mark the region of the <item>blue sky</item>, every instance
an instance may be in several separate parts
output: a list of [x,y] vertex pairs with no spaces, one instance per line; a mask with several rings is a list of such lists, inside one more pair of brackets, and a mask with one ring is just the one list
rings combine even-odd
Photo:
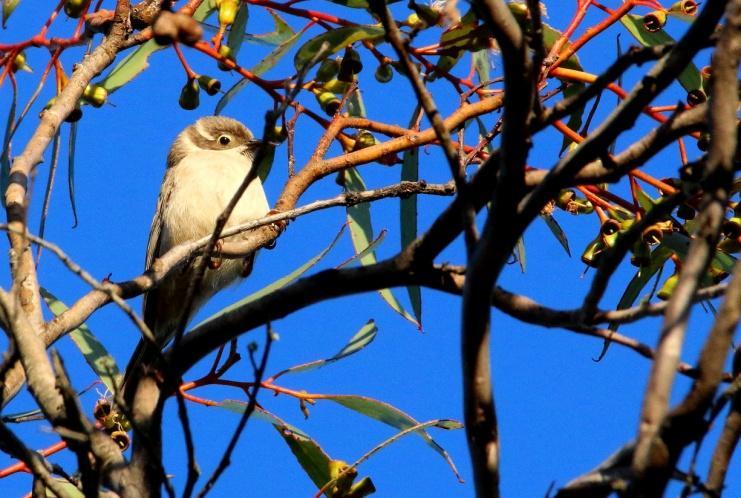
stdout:
[[[634,436],[650,362],[614,344],[602,362],[595,362],[602,342],[568,332],[524,325],[495,310],[493,320],[492,366],[502,445],[502,490],[504,496],[544,496],[551,483],[559,486],[591,468]],[[153,55],[150,69],[110,97],[110,104],[98,109],[86,108],[79,124],[74,181],[79,223],[74,229],[67,190],[67,126],[62,130],[63,143],[46,235],[93,275],[123,281],[142,272],[147,235],[170,143],[179,131],[199,117],[212,113],[218,98],[201,95],[201,106],[195,111],[180,110],[177,97],[186,78],[172,50]],[[357,355],[317,371],[284,378],[285,387],[309,392],[365,395],[388,402],[421,421],[439,418],[462,419],[459,341],[460,300],[426,289],[423,293],[423,334],[391,310],[375,293],[325,302],[272,324],[281,339],[273,345],[267,373],[334,354],[370,317],[380,329],[375,342]],[[511,264],[499,284],[559,309],[578,306],[591,281],[578,256],[599,229],[596,217],[572,217],[559,211],[555,215],[569,237],[573,255],[569,259],[542,222],[536,221],[526,234],[527,270]],[[466,483],[459,484],[442,459],[417,437],[407,437],[385,449],[360,467],[360,475],[371,475],[380,496],[474,496],[464,431],[433,430],[432,435],[451,454]],[[213,496],[312,496],[316,490],[270,424],[251,420],[228,469],[213,491]],[[262,392],[259,399],[265,408],[310,434],[333,458],[352,461],[395,432],[391,428],[328,402],[317,402],[306,421],[295,400]],[[198,315],[201,319],[286,274],[326,247],[345,221],[344,209],[315,213],[292,222],[273,250],[260,252],[253,275],[244,283],[221,293]],[[397,74],[390,85],[378,85],[373,78],[374,63],[363,53],[366,66],[359,79],[369,117],[405,126],[415,106],[410,87]],[[200,466],[208,476],[224,449],[239,418],[226,410],[189,405]],[[110,306],[96,313],[87,324],[123,366],[139,337],[122,312]],[[88,289],[47,251],[40,262],[41,284],[70,304]],[[254,130],[262,130],[262,117],[272,102],[252,84],[233,100],[224,113],[241,120]],[[0,36],[3,44],[35,34],[49,5],[43,2],[24,0]],[[624,48],[631,43],[628,32],[616,25],[580,52],[583,65],[596,74],[615,58],[615,36],[620,32]],[[389,231],[378,251],[379,258],[394,255],[399,249],[398,199],[375,203],[372,210],[375,233],[384,228]],[[185,450],[172,402],[167,410],[166,466],[177,489],[185,482]],[[697,307],[692,315],[683,360],[693,363],[713,317]],[[562,139],[550,129],[537,136],[529,164],[539,167],[553,166]],[[68,338],[57,343],[78,389],[96,380]],[[26,52],[35,74],[19,74],[19,102],[25,105],[49,56],[43,48]],[[430,182],[448,181],[448,167],[436,149],[427,147],[421,156],[420,177]],[[297,168],[302,166],[314,149],[321,129],[302,117],[296,137]],[[47,447],[58,439],[43,421],[13,427],[35,448]],[[369,188],[399,182],[399,169],[372,164],[360,168]],[[270,202],[276,200],[287,177],[285,144],[279,150],[266,189]],[[52,95],[46,87],[14,140],[14,153],[19,153],[37,124],[35,115]],[[39,168],[32,197],[31,228],[37,229],[50,154]],[[676,146],[662,153],[647,169],[658,178],[674,174],[679,161]],[[654,346],[660,321],[654,319],[621,328],[621,332]],[[634,271],[627,263],[616,273],[602,304],[613,308]],[[220,78],[227,89],[237,77],[217,71],[214,63],[187,49],[185,54],[194,69]],[[450,199],[420,198],[419,230],[426,229]],[[575,2],[549,2],[548,23],[563,29],[573,12]],[[317,268],[333,267],[354,252],[347,233]],[[17,475],[0,481],[3,496],[19,496],[31,489],[29,476]],[[444,115],[452,112],[459,100],[444,81],[431,84]],[[300,203],[336,196],[340,188],[329,178],[310,188]],[[307,2],[300,7],[320,9],[369,23],[369,16],[325,2]],[[260,8],[251,7],[248,33],[272,31],[271,20]],[[238,61],[249,68],[266,55],[270,48],[246,43]],[[242,398],[238,391],[207,387],[194,393],[211,399]],[[460,239],[443,253],[439,260],[462,264],[465,260]],[[643,118],[618,144],[618,150],[646,132],[652,124]],[[729,487],[741,493],[741,466],[737,458],[729,472]],[[9,414],[33,407],[25,391],[6,410]],[[10,87],[7,81],[0,90],[0,117],[5,117],[10,103]],[[266,76],[275,79],[291,72],[291,55]],[[676,402],[685,394],[690,383],[678,376],[672,400]],[[80,57],[82,49],[72,49],[62,59],[67,72]],[[263,341],[263,331],[254,331],[239,340],[242,353],[251,340]],[[54,34],[63,35],[72,31],[73,22],[61,19],[54,26]],[[246,379],[252,370],[242,361],[229,376]],[[614,107],[614,96],[605,94],[597,119]],[[673,87],[657,103],[673,104],[682,92]],[[81,399],[91,412],[97,396],[90,392]],[[282,16],[295,30],[303,27],[303,20]],[[595,24],[604,14],[591,12],[585,25]],[[207,361],[186,378],[193,379],[208,368]],[[698,468],[706,474],[708,447]],[[73,469],[69,456],[53,458]],[[394,293],[407,305],[406,292],[398,288]],[[456,72],[467,73],[467,58]],[[636,78],[637,72],[627,76],[624,87]],[[685,29],[675,20],[670,31]],[[0,455],[0,469],[11,461]],[[305,37],[321,33],[315,26]],[[407,15],[399,5],[397,18]],[[502,67],[494,57],[496,74]],[[329,156],[342,153],[334,146]],[[304,102],[316,106],[311,95]],[[690,145],[691,158],[699,153]]]

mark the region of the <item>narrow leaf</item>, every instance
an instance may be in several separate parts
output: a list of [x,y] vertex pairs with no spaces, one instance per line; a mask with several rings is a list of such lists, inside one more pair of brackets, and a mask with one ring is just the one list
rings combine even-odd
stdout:
[[384,240],[387,233],[387,229],[382,229],[378,236],[364,249],[338,265],[334,268],[339,269],[345,267],[357,260],[361,259],[367,254],[374,251]]
[[[117,365],[115,361],[102,344],[95,336],[85,324],[82,324],[68,334],[70,338],[83,355],[87,363],[111,392],[117,392],[122,378]],[[56,317],[68,309],[68,307],[47,290],[41,287],[40,292],[50,310]]]
[[231,50],[232,55],[236,59],[243,42],[245,30],[249,17],[248,3],[241,3],[234,20],[233,24],[231,25],[227,39],[227,45]]
[[226,307],[202,321],[195,327],[199,327],[231,311],[263,297],[291,283],[299,278],[326,256],[326,255],[334,246],[344,232],[345,224],[343,226],[329,245],[318,254],[296,269],[287,275],[279,279],[233,304]]
[[335,362],[358,352],[367,346],[375,339],[378,330],[374,321],[371,319],[360,329],[340,351],[330,358],[318,360],[288,368],[274,375],[272,381],[283,375],[290,373],[304,372],[320,368]]
[[151,54],[164,48],[153,40],[149,40],[119,62],[111,71],[99,84],[110,93],[115,91],[129,82],[149,66],[148,60]]
[[[418,230],[418,213],[417,211],[418,195],[411,195],[409,196],[400,198],[400,225],[401,247],[405,248],[417,238]],[[414,147],[404,151],[401,172],[401,180],[416,182],[419,178],[419,148]],[[421,291],[419,286],[407,286],[407,290],[415,318],[421,325],[422,321],[422,308]],[[412,116],[409,127],[411,129],[416,127],[422,110],[421,106],[417,106]]]
[[[583,116],[585,109],[585,105],[582,105],[574,110],[574,111],[570,116],[567,125],[571,130],[578,131],[581,127],[583,120]],[[566,99],[579,94],[585,89],[585,84],[569,82],[565,84],[563,91],[563,97]],[[573,142],[570,138],[564,136],[559,154],[562,154]]]
[[[373,233],[369,203],[363,203],[352,206],[348,206],[346,211],[350,229],[351,237],[356,253],[359,253],[371,243]],[[417,326],[417,328],[421,328],[420,323],[405,310],[389,289],[383,289],[378,292],[392,309]],[[366,188],[363,180],[356,168],[351,168],[345,171],[345,188],[349,191],[364,191]],[[376,254],[372,251],[359,258],[362,265],[366,266],[376,263]]]
[[[330,480],[329,465],[331,459],[321,446],[303,431],[285,422],[271,413],[259,407],[255,407],[254,417],[265,420],[272,424],[290,449],[305,472],[317,487],[321,487]],[[231,400],[225,400],[217,405],[237,413],[244,413],[247,404],[239,401]]]
[[474,67],[481,84],[482,84],[490,80],[490,74],[491,64],[489,58],[489,53],[488,49],[483,49],[473,53],[472,55]]
[[[417,425],[417,421],[405,413],[391,405],[378,400],[366,397],[353,395],[329,395],[322,398],[331,400],[347,408],[385,424],[400,430],[408,429]],[[418,435],[433,449],[444,458],[458,479],[462,480],[456,467],[448,453],[425,431],[420,429],[414,432]]]
[[8,20],[20,2],[20,0],[3,0],[2,13],[2,28],[4,29]]
[[297,70],[303,70],[310,63],[325,42],[328,44],[327,56],[338,52],[339,50],[359,41],[380,39],[386,34],[381,26],[358,26],[349,26],[331,30],[321,34],[313,38],[300,47],[294,58],[294,65]]
[[[641,292],[651,279],[663,266],[672,254],[672,250],[662,243],[651,253],[650,261],[648,265],[639,269],[624,291],[617,306],[618,310],[627,308],[633,305]],[[611,323],[609,329],[615,331],[618,329],[619,324]]]
[[516,258],[521,269],[521,272],[524,273],[526,272],[526,263],[527,265],[526,256],[526,252],[524,242],[524,238],[520,237],[516,244]]
[[[679,256],[680,260],[686,259],[691,239],[684,234],[676,233],[671,233],[663,235],[662,244],[670,249]],[[710,263],[712,267],[726,273],[731,273],[736,262],[736,259],[728,254],[720,251],[716,251],[714,256]]]
[[554,217],[552,215],[542,214],[541,213],[541,217],[564,249],[569,257],[571,256],[568,239],[565,233]]

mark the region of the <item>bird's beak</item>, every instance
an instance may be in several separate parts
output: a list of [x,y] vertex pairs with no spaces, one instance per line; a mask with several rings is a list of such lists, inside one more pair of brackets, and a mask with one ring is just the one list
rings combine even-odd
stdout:
[[260,140],[253,139],[246,144],[242,147],[241,154],[247,156],[253,156],[262,143],[262,141]]

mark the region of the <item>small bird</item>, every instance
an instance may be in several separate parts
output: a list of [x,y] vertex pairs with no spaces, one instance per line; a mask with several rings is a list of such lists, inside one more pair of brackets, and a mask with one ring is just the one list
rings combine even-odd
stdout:
[[[253,166],[256,152],[261,142],[241,123],[228,117],[211,116],[200,119],[179,134],[168,152],[167,165],[150,231],[146,256],[146,268],[150,268],[154,261],[173,247],[182,243],[198,239],[213,233],[218,216],[222,213]],[[161,348],[175,335],[189,285],[200,262],[198,258],[185,267],[175,270],[156,288],[144,295],[143,318]],[[203,280],[194,297],[189,320],[202,305],[218,291],[250,274],[254,260],[254,253],[244,259],[227,259],[208,266]],[[247,188],[229,218],[226,227],[240,224],[264,217],[270,210],[260,178],[256,176]],[[141,362],[152,359],[155,352],[152,346],[141,340],[126,370],[126,379],[131,375]]]

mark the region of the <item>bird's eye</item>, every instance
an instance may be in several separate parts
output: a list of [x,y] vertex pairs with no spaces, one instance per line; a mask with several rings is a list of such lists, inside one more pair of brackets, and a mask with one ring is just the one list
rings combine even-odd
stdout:
[[220,137],[219,135],[218,141],[220,144],[225,146],[229,144],[231,142],[231,138],[227,135],[221,135]]

